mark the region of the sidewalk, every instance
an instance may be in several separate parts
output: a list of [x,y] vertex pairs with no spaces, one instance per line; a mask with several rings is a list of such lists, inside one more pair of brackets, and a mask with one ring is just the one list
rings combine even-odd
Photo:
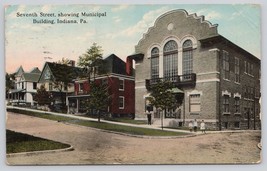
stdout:
[[[98,121],[98,119],[74,115],[75,114],[67,114],[51,112],[43,111],[32,109],[18,107],[12,106],[6,106],[7,109],[17,109],[31,111],[39,113],[43,113],[52,115],[69,117],[70,118],[83,120],[92,121]],[[135,124],[119,122],[110,121],[101,119],[101,122],[113,124],[120,125],[135,127],[144,128],[154,129],[161,130],[163,129],[158,125],[137,124]],[[222,131],[206,131],[207,134],[220,133],[227,133],[244,132],[252,132],[257,131],[255,132],[259,132],[262,130],[224,130]],[[162,130],[166,131],[178,132],[182,132],[192,134],[205,134],[200,131],[196,132],[191,132],[188,130],[173,129],[167,128],[165,128]]]

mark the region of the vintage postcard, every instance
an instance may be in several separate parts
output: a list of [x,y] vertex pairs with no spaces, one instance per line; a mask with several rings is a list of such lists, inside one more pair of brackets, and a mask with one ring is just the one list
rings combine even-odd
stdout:
[[256,164],[261,162],[261,24],[260,4],[202,4],[118,5],[75,5],[5,5],[5,49],[6,71],[6,159],[7,165],[64,165],[123,164]]

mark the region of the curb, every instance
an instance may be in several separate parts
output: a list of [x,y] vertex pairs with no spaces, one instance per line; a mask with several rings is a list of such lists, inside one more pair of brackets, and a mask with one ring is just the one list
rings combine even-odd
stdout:
[[[191,133],[190,135],[174,136],[150,136],[140,135],[130,134],[119,132],[112,131],[101,129],[90,127],[74,124],[66,122],[60,122],[67,125],[79,126],[78,127],[86,128],[94,130],[108,133],[112,133],[114,134],[127,136],[132,137],[138,138],[155,139],[171,139],[184,138],[198,136],[198,134],[193,134]],[[149,129],[148,127],[147,129]],[[200,135],[202,135],[201,133]]]
[[37,154],[51,153],[62,152],[68,151],[72,151],[74,150],[73,146],[70,146],[70,147],[62,149],[51,150],[37,151],[28,152],[14,153],[6,154],[6,157],[10,157],[21,156],[29,156]]

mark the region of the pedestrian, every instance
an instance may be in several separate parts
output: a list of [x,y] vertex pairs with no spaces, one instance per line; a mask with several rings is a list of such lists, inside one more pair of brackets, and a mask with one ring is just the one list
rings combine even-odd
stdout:
[[196,118],[193,123],[194,131],[195,132],[197,132],[198,124]]
[[201,133],[206,133],[205,130],[205,123],[203,119],[200,125],[200,130],[203,132]]
[[189,126],[190,133],[191,131],[192,133],[193,127],[193,122],[192,119],[189,123],[188,127]]
[[147,110],[146,112],[148,121],[148,125],[151,125],[151,112]]

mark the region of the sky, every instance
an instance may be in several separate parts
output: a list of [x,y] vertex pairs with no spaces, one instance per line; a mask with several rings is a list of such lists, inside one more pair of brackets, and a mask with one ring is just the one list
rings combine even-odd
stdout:
[[[198,17],[202,15],[213,24],[218,24],[218,33],[257,57],[261,59],[261,10],[259,5],[245,4],[241,5],[219,4],[208,5],[206,4],[198,5],[190,4],[186,5],[178,4],[142,5],[133,5],[126,4],[122,5],[26,5],[15,5],[5,6],[5,52],[6,72],[13,73],[22,65],[26,72],[37,66],[41,70],[46,61],[58,61],[64,57],[73,60],[77,63],[78,57],[82,55],[95,42],[102,47],[104,57],[113,53],[125,60],[127,56],[134,53],[134,47],[142,37],[148,30],[148,28],[153,26],[156,19],[161,15],[168,11],[176,9],[184,9],[190,14],[196,13]],[[88,23],[68,24],[34,24],[33,19],[39,20],[44,19],[55,20],[60,19],[76,20],[85,19]],[[106,13],[105,17],[82,17],[81,12],[93,13],[92,12]],[[58,13],[79,13],[79,17],[58,17]],[[36,13],[39,17],[27,17],[17,16],[18,13],[23,14],[29,14]],[[52,14],[53,12],[57,17],[40,17],[40,12]]]

